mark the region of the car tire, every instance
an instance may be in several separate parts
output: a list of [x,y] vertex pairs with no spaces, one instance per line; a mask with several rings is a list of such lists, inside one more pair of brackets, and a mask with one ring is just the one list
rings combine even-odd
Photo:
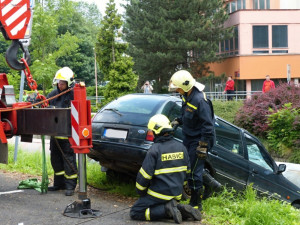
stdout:
[[292,204],[292,206],[298,209],[300,209],[300,203],[297,202],[297,203]]

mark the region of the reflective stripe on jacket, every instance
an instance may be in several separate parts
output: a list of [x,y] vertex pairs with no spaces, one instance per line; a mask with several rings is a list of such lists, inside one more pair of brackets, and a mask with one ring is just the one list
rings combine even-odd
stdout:
[[180,200],[183,189],[183,185],[186,178],[188,172],[190,172],[189,157],[186,149],[183,144],[177,141],[171,136],[162,136],[155,138],[155,142],[147,153],[141,168],[138,173],[136,182],[136,186],[137,192],[141,195],[147,194],[160,199],[166,200],[170,200],[174,198]]

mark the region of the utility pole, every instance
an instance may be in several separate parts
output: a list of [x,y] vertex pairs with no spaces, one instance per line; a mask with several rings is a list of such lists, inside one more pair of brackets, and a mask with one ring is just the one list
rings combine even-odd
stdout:
[[96,51],[94,47],[94,58],[95,58],[94,62],[95,76],[95,81],[96,95],[96,106],[97,108],[98,99],[97,101],[98,96],[98,92],[97,81],[97,66],[96,55]]

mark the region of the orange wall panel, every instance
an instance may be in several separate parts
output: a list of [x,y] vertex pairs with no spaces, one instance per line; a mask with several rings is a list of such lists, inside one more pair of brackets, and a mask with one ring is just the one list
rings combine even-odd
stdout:
[[218,76],[224,73],[228,76],[230,75],[234,76],[235,71],[239,71],[240,67],[240,57],[235,57],[231,58],[227,58],[226,60],[219,63],[212,63],[208,64],[210,68],[211,72],[212,71]]
[[250,80],[255,79],[265,79],[265,75],[269,75],[273,78],[287,78],[287,64],[290,64],[291,78],[300,78],[300,55],[253,55],[251,56],[242,56],[238,57],[228,58],[224,61],[220,63],[215,63],[207,64],[210,66],[210,70],[214,72],[217,76],[223,73],[227,75],[233,75],[238,70],[240,74],[240,77],[234,79]]

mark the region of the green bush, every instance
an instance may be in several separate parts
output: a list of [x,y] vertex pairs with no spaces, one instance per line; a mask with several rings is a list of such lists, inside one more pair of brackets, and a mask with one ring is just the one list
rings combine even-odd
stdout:
[[226,102],[220,101],[213,101],[214,113],[218,116],[228,121],[229,122],[234,123],[234,119],[239,110],[243,105],[243,101],[224,101]]
[[291,156],[294,162],[300,163],[300,121],[300,108],[293,108],[291,103],[286,103],[283,108],[279,110],[275,113],[271,109],[272,114],[268,116],[269,131],[267,135],[270,147],[272,147],[275,151],[275,152],[281,156]]

